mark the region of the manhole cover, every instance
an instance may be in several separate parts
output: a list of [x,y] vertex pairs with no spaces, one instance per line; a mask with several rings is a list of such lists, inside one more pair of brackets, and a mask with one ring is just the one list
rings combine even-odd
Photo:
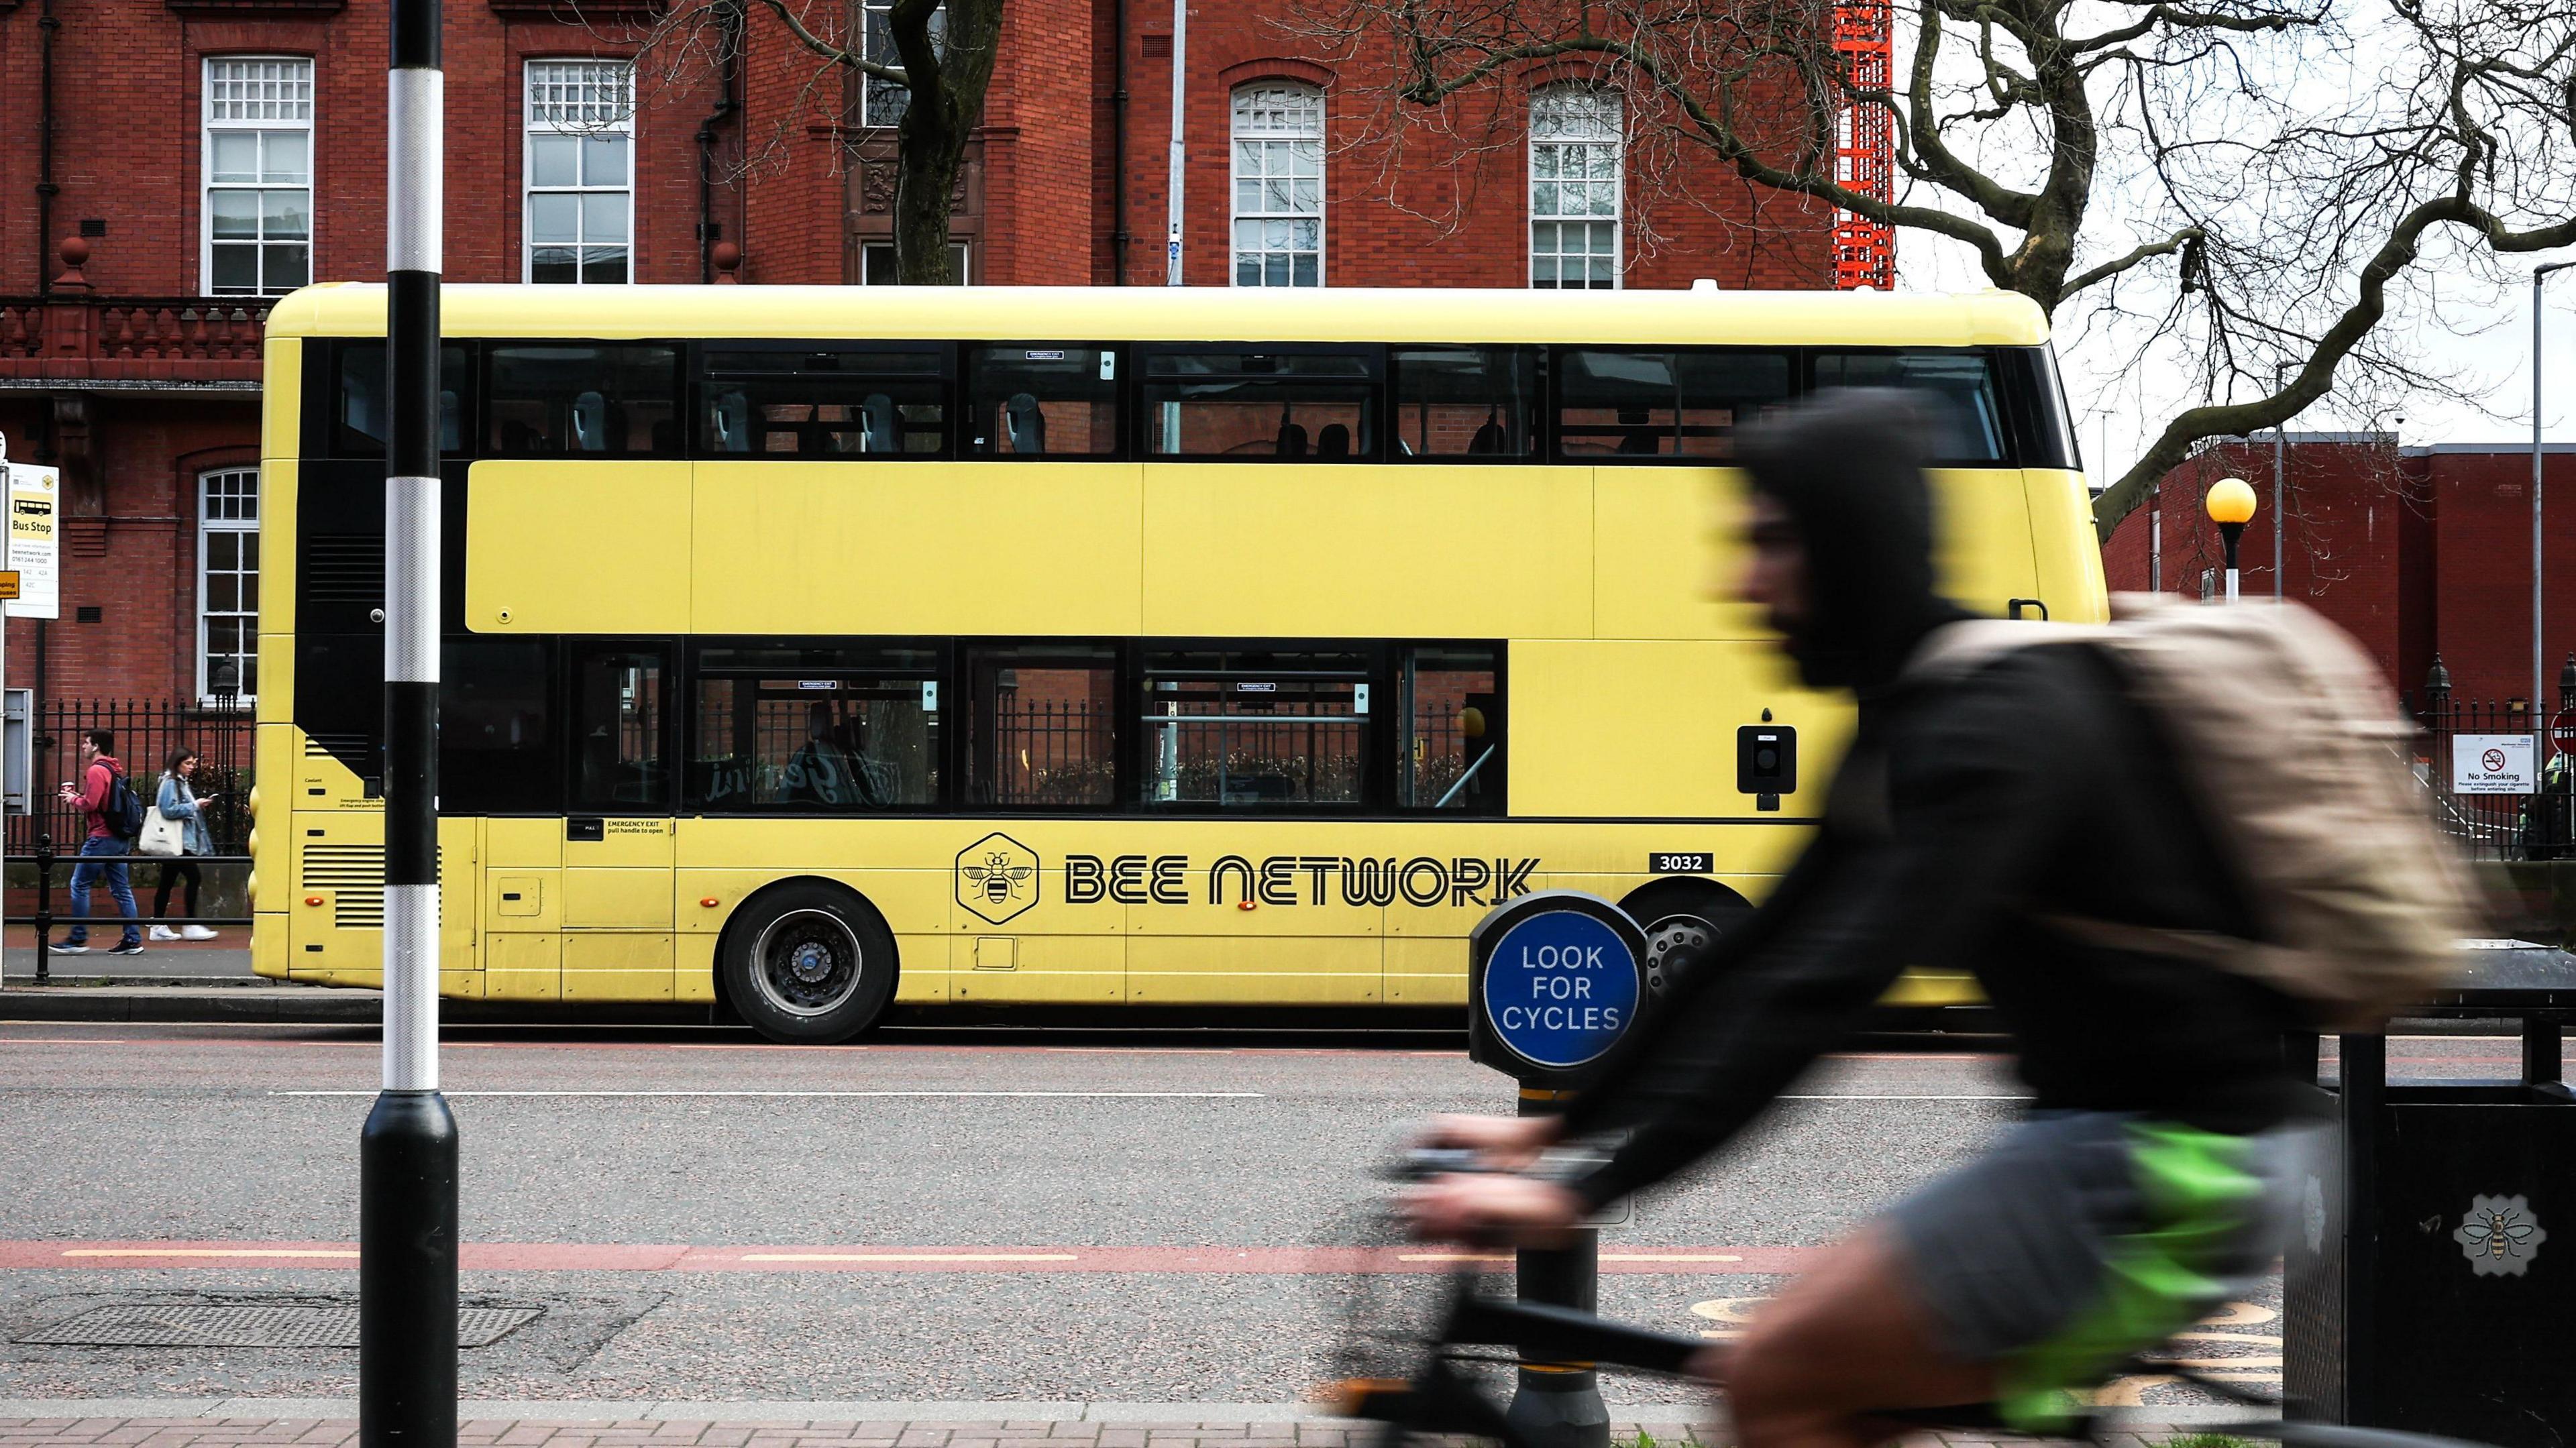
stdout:
[[[355,1305],[307,1305],[119,1304],[97,1307],[14,1339],[22,1344],[142,1347],[218,1347],[304,1349],[356,1349],[359,1345],[359,1311]],[[542,1307],[462,1308],[457,1313],[457,1335],[460,1348],[486,1347],[542,1315]]]

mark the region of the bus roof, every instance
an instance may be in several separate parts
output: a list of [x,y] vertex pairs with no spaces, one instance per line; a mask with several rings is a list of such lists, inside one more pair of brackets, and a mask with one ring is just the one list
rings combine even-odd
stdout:
[[[1925,346],[2036,345],[2048,340],[2047,320],[2030,299],[2000,290],[1950,296],[1817,291],[1529,290],[1322,288],[1287,294],[1265,289],[1125,287],[568,286],[451,284],[442,288],[442,329],[449,336],[504,338],[885,338],[1099,341],[1444,342]],[[386,291],[381,284],[337,283],[305,288],[277,301],[267,321],[269,337],[383,335]]]

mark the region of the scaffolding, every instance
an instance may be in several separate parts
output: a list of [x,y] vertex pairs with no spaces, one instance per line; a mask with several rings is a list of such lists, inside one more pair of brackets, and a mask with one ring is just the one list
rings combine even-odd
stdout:
[[[1836,122],[1835,181],[1843,188],[1883,201],[1893,200],[1894,117],[1884,104],[1856,102],[1843,106]],[[1833,11],[1833,49],[1851,91],[1886,93],[1890,87],[1893,55],[1891,6],[1883,0],[1838,4]],[[1833,236],[1834,284],[1837,289],[1893,289],[1894,228],[1837,208]]]

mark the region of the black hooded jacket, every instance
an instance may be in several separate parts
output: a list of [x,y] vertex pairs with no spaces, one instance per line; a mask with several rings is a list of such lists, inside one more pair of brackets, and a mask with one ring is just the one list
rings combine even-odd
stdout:
[[2244,935],[2252,928],[2241,897],[2189,804],[2166,743],[2099,654],[2078,644],[2022,648],[1963,677],[1935,683],[1902,676],[1903,664],[1933,629],[1964,615],[1933,591],[1931,514],[1911,404],[1895,393],[1838,393],[1741,440],[1753,485],[1784,504],[1808,546],[1809,623],[1787,646],[1810,682],[1855,688],[1862,702],[1853,743],[1832,784],[1820,833],[1766,903],[1691,970],[1568,1107],[1568,1134],[1612,1142],[1608,1162],[1573,1185],[1595,1205],[1659,1181],[1719,1147],[1845,1034],[1907,966],[1972,970],[2020,1044],[2020,1070],[2039,1107],[2138,1113],[2234,1134],[2270,1128],[2296,1108],[2280,1044],[2296,1013],[2273,991],[2202,964],[2108,949],[2069,936],[2048,921],[2060,915]]

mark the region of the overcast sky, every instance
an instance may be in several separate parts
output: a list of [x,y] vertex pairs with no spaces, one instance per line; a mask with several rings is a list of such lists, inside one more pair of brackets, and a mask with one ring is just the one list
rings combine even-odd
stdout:
[[[2341,389],[2288,424],[2293,431],[2396,430],[2403,445],[2472,443],[2528,446],[2531,414],[2531,267],[2576,253],[2536,253],[2499,264],[2466,265],[2455,255],[2466,234],[2428,237],[2428,254],[2391,286],[2391,316],[2382,326],[2409,326],[2412,347],[2428,370],[2448,375],[2474,404],[2431,393],[2363,399]],[[2062,306],[2056,319],[2059,354],[2087,465],[2098,484],[2117,477],[2169,417],[2201,399],[2188,393],[2176,357],[2145,368],[2134,365],[2140,336],[2107,337],[2087,329],[2081,298]],[[2388,33],[2384,0],[2338,0],[2335,9],[2349,48],[2285,41],[2246,42],[2239,49],[2250,71],[2283,77],[2301,111],[2316,116],[2378,110],[2389,93],[2389,77],[2409,71],[2412,47]],[[2124,210],[2118,175],[2137,171],[2116,128],[2105,127],[2104,175],[2077,254],[2080,266],[2168,233],[2172,224],[2134,203]],[[2544,437],[2576,443],[2576,268],[2546,282]],[[1926,232],[1907,230],[1898,235],[1898,288],[1907,291],[1972,291],[1988,284],[1966,246]],[[2120,282],[2124,311],[2154,314],[2171,301],[2177,266],[2172,257],[2151,260]],[[2035,154],[2024,131],[1992,132],[2004,153],[1970,158],[2013,184],[2028,184]],[[1955,210],[1963,204],[1929,187],[1914,187],[1901,199]],[[2134,10],[2077,2],[2076,9],[2101,18]],[[1897,74],[1910,67],[1905,26],[1899,26]],[[2438,326],[2402,321],[2408,310],[2438,319]],[[1956,43],[1945,47],[1945,70],[1961,53]]]

